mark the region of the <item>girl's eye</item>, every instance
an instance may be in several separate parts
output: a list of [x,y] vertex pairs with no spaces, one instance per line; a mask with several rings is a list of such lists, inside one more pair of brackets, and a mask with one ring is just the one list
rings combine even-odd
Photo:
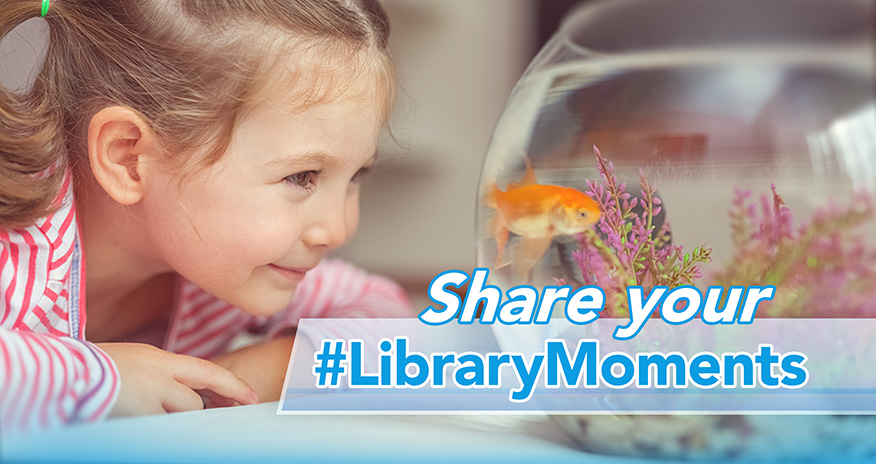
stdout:
[[312,191],[315,186],[316,179],[320,172],[311,170],[297,173],[288,176],[283,179],[285,182],[294,186],[300,188],[310,191]]

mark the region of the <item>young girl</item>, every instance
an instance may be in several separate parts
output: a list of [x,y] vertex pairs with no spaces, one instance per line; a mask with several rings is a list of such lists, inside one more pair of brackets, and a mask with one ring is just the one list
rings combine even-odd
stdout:
[[[26,430],[62,423],[97,420],[108,415],[151,414],[278,399],[297,321],[301,317],[393,317],[411,315],[404,293],[393,283],[324,257],[351,237],[357,226],[360,176],[375,162],[376,139],[393,97],[393,75],[386,46],[388,26],[380,6],[371,0],[62,0],[7,0],[0,9],[1,36],[29,18],[44,15],[50,31],[49,51],[32,88],[25,94],[0,93],[0,417],[4,429]],[[243,330],[266,335],[267,341],[227,354],[228,342]]]

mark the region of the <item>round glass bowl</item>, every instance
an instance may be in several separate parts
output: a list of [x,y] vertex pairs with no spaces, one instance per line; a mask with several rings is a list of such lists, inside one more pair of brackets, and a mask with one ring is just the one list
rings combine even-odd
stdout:
[[[873,2],[865,0],[605,0],[588,4],[573,13],[534,60],[510,96],[494,132],[483,166],[477,208],[477,264],[491,269],[491,282],[505,289],[518,285],[597,284],[607,292],[606,316],[626,317],[625,287],[632,283],[644,286],[777,285],[776,297],[758,312],[759,317],[873,317],[876,313],[876,239],[873,204],[876,187],[876,106],[874,100]],[[585,448],[603,452],[673,457],[739,456],[753,450],[753,438],[783,433],[781,424],[813,424],[813,437],[837,437],[816,430],[850,430],[860,426],[872,434],[876,426],[870,418],[825,416],[803,421],[793,417],[566,416],[559,419]],[[617,438],[634,429],[636,436],[664,437],[675,433],[677,439],[635,443]],[[870,439],[869,452],[876,453],[876,442]],[[751,432],[762,425],[766,435]]]

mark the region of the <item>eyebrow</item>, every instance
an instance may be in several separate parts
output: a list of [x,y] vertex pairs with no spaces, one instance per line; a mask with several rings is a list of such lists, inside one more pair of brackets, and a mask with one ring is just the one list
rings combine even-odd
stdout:
[[[323,168],[331,168],[338,164],[337,158],[329,155],[323,152],[307,152],[307,153],[296,155],[285,156],[268,161],[266,165],[270,167],[298,167],[304,165],[315,164]],[[371,157],[361,167],[366,167],[375,163],[379,156],[379,152],[375,150]]]
[[271,160],[266,163],[269,166],[283,167],[304,165],[309,164],[316,164],[322,167],[331,167],[337,164],[336,158],[334,158],[322,152],[309,152],[307,153],[279,157]]

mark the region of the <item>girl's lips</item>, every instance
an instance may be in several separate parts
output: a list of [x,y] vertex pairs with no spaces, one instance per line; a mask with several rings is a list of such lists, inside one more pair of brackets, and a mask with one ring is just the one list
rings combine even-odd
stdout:
[[283,276],[291,280],[296,281],[301,281],[310,269],[311,268],[290,268],[284,267],[274,264],[269,264],[269,266]]

